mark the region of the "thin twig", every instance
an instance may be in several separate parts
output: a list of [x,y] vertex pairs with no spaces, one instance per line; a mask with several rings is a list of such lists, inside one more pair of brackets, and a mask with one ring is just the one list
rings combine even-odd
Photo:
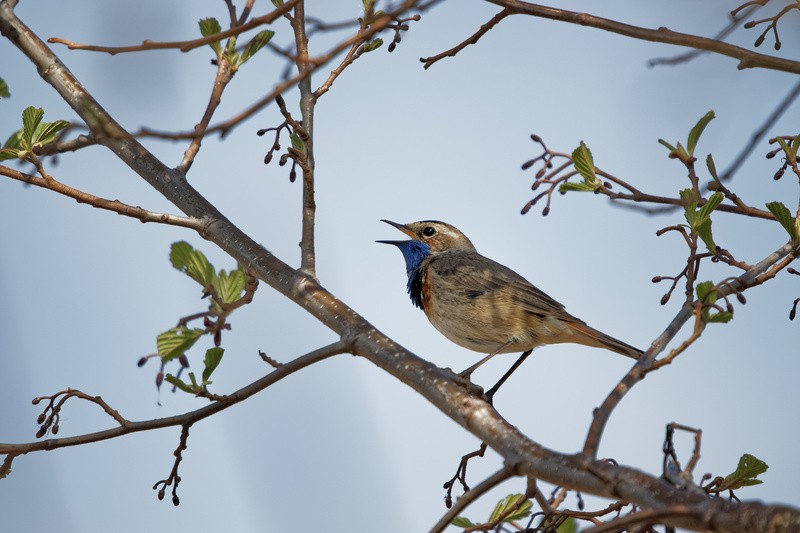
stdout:
[[[602,434],[611,413],[631,388],[637,383],[642,380],[654,363],[656,356],[664,350],[668,344],[694,312],[695,302],[685,302],[679,311],[664,331],[607,396],[600,407],[596,409],[584,444],[583,455],[586,460],[596,458]],[[765,276],[774,277],[780,269],[788,265],[795,257],[795,245],[788,243],[763,259],[746,272],[737,277],[734,282],[725,285],[717,289],[718,298],[722,298],[734,292],[741,292],[766,280]]]
[[335,355],[350,352],[349,342],[338,341],[308,353],[282,365],[263,377],[229,395],[202,408],[178,415],[144,421],[128,421],[123,425],[102,431],[70,437],[14,444],[0,443],[0,454],[21,454],[43,450],[50,450],[106,440],[137,432],[168,427],[191,425],[246,399],[304,368]]
[[449,509],[431,529],[431,533],[437,533],[443,531],[451,522],[455,518],[472,503],[484,494],[490,490],[513,476],[513,470],[510,466],[506,465],[457,499],[453,506]]
[[738,60],[738,69],[761,68],[800,74],[800,62],[762,54],[712,39],[673,31],[666,28],[648,29],[588,14],[534,4],[520,0],[487,0],[491,3],[509,9],[515,14],[522,14],[597,28],[636,39],[654,42],[658,42],[706,50]]
[[75,199],[78,203],[84,203],[95,207],[140,220],[142,223],[153,222],[189,228],[203,234],[209,221],[197,218],[150,211],[137,206],[132,206],[116,200],[108,200],[74,188],[60,182],[52,178],[48,179],[23,173],[0,164],[0,175],[26,183],[54,191],[65,196]]
[[191,166],[199,150],[209,124],[214,113],[221,101],[223,91],[231,80],[236,68],[230,62],[226,54],[221,53],[217,55],[217,70],[208,103],[202,118],[200,122],[194,128],[195,136],[193,137],[189,146],[184,153],[181,163],[175,169],[185,175]]
[[478,31],[468,38],[454,47],[439,54],[425,58],[419,58],[424,65],[424,69],[427,69],[435,63],[440,60],[447,57],[453,57],[469,45],[477,44],[480,38],[493,28],[503,19],[512,14],[508,8],[502,10],[480,27]]
[[145,40],[139,45],[117,47],[81,44],[60,38],[54,37],[49,38],[47,42],[67,45],[68,49],[101,52],[108,53],[112,55],[123,53],[138,52],[147,50],[170,49],[176,49],[185,52],[219,41],[226,38],[238,35],[256,27],[266,24],[271,24],[293,8],[299,0],[289,0],[280,7],[266,15],[254,18],[249,22],[203,38],[185,41],[160,42]]
[[732,163],[728,167],[719,177],[722,181],[729,180],[748,158],[778,120],[797,98],[800,93],[800,81],[798,81],[790,90],[785,97],[781,100],[773,111],[762,124],[753,134],[748,144],[744,146]]
[[641,524],[658,524],[665,518],[678,516],[682,517],[689,516],[697,516],[701,514],[702,510],[698,508],[694,508],[684,505],[674,505],[664,509],[659,509],[647,510],[629,514],[598,526],[593,527],[583,530],[583,533],[603,533],[629,530],[630,526]]

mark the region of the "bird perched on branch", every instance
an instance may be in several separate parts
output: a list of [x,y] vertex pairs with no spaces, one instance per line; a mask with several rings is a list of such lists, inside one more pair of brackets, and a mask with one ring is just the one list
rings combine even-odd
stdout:
[[536,346],[568,342],[604,348],[635,359],[640,358],[641,351],[593,328],[565,311],[564,306],[543,292],[511,269],[479,254],[469,239],[455,227],[443,222],[430,220],[403,224],[383,220],[412,238],[404,241],[383,240],[377,242],[396,245],[404,255],[408,278],[407,289],[413,304],[423,310],[433,326],[454,343],[471,350],[488,354],[479,362],[460,374],[467,379],[475,369],[499,353],[524,352],[508,372],[487,394],[489,398]]

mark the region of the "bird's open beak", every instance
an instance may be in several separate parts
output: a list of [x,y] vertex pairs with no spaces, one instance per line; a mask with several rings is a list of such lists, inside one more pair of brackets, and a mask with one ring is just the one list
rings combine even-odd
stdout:
[[[405,225],[384,219],[380,220],[396,228],[404,233],[410,237],[414,240],[417,240],[417,238],[413,231],[407,228]],[[397,245],[398,242],[404,242],[402,241],[375,241],[377,242]]]

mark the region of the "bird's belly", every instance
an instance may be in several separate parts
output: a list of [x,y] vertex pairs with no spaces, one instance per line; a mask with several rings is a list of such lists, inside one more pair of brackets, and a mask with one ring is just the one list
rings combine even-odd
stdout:
[[537,316],[523,311],[516,306],[506,305],[502,302],[486,296],[473,298],[469,296],[439,291],[432,291],[437,298],[429,298],[425,310],[430,321],[436,329],[453,342],[465,348],[482,353],[489,353],[500,350],[498,353],[519,352],[533,348],[547,342],[545,339],[552,336],[546,321]]

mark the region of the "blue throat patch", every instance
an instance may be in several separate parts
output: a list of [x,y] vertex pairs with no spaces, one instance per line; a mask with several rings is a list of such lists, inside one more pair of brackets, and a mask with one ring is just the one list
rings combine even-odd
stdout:
[[413,240],[392,243],[401,250],[405,260],[408,278],[407,285],[407,290],[413,304],[418,308],[423,309],[422,294],[422,271],[420,267],[421,263],[430,253],[430,247],[426,244],[422,242]]

